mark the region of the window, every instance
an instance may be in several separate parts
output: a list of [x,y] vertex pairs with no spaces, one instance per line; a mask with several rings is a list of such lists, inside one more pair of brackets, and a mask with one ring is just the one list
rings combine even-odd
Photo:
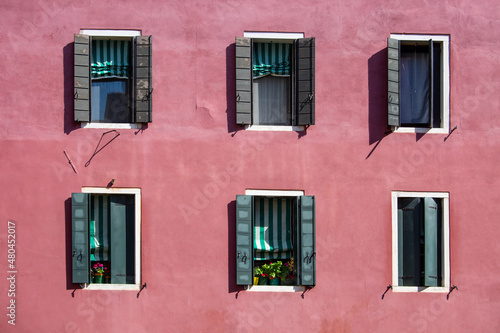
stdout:
[[392,192],[393,220],[392,224],[393,274],[392,282],[394,291],[448,292],[450,284],[449,247],[449,194],[436,192]]
[[[85,289],[104,289],[139,290],[141,282],[140,229],[141,224],[140,189],[114,188],[83,188],[82,193],[72,193],[72,283],[82,284]],[[95,265],[105,271],[103,276],[96,272]]]
[[74,120],[82,123],[88,127],[103,127],[102,123],[109,124],[149,123],[152,119],[152,102],[151,97],[152,91],[151,58],[152,36],[140,36],[140,31],[83,30],[81,34],[75,34],[74,41]]
[[[247,190],[245,195],[237,195],[236,200],[236,263],[237,285],[245,285],[248,289],[258,291],[293,291],[304,290],[304,286],[314,286],[316,282],[315,275],[315,196],[305,196],[302,191]],[[282,278],[292,286],[274,286],[254,285],[254,268],[273,262],[289,263],[291,259],[294,263],[293,269]]]
[[449,133],[449,35],[414,35],[392,34],[388,41],[388,125],[397,132],[438,133]]
[[271,33],[245,32],[245,37],[236,37],[236,123],[243,125],[249,125],[247,129],[264,129],[281,130],[285,129],[298,130],[292,126],[300,126],[300,131],[304,127],[315,123],[314,103],[315,83],[314,77],[315,61],[315,38],[304,38],[303,33]]

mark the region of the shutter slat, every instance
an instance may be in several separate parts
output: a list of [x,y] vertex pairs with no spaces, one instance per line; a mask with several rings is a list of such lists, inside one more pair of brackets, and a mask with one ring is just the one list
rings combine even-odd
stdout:
[[399,90],[400,80],[399,73],[400,45],[400,41],[392,38],[387,38],[388,56],[388,126],[392,126],[396,127],[400,126],[400,101],[399,103],[400,95]]
[[152,84],[152,36],[138,36],[134,38],[134,110],[135,123],[143,123],[152,122],[152,93],[153,89]]
[[300,262],[299,269],[299,283],[302,285],[312,286],[316,284],[316,278],[315,273],[316,267],[315,238],[315,196],[301,196],[296,199],[300,201],[299,223],[300,237],[300,251],[299,258]]
[[90,120],[90,62],[90,50],[91,40],[90,36],[81,34],[75,34],[74,37],[74,121],[79,122],[89,122]]
[[89,246],[89,202],[90,194],[86,193],[72,193],[72,282],[77,284],[84,283],[90,283],[90,269]]
[[295,42],[295,84],[294,123],[297,125],[313,125],[315,122],[315,44],[315,37],[307,38],[297,39]]
[[236,198],[236,285],[253,285],[253,203],[253,197],[249,195],[237,195]]
[[424,242],[425,246],[425,278],[424,280],[425,286],[439,286],[440,284],[439,277],[438,256],[440,255],[438,249],[438,230],[439,226],[438,221],[438,205],[433,198],[425,197],[424,202],[425,208],[424,212],[425,220],[425,233],[424,231],[425,238]]
[[235,43],[236,47],[236,123],[242,125],[251,124],[252,120],[251,114],[252,110],[251,93],[252,74],[251,49],[251,38],[241,37],[236,37]]

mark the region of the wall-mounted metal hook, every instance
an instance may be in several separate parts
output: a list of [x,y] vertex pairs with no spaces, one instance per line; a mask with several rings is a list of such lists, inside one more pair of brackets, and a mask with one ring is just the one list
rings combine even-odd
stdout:
[[381,298],[383,299],[381,300],[383,300],[386,293],[391,289],[392,289],[392,285],[390,283],[387,287],[387,288],[383,294]]
[[455,126],[450,132],[444,139],[445,142],[450,136],[458,127],[458,125],[455,125]]

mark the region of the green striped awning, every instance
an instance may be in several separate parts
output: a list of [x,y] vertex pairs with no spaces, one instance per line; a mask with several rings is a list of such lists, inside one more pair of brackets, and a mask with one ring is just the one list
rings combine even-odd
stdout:
[[281,43],[253,43],[253,78],[257,78],[268,75],[281,76],[290,76],[290,60],[291,44]]
[[109,223],[110,209],[109,196],[105,195],[92,195],[91,198],[90,231],[90,239],[91,261],[109,261],[109,251],[108,251],[110,242]]
[[292,230],[292,198],[268,198],[256,197],[254,202],[255,206],[254,233],[254,260],[283,259],[290,259],[293,255]]
[[92,78],[125,78],[129,77],[130,71],[130,41],[116,40],[92,40],[91,74]]

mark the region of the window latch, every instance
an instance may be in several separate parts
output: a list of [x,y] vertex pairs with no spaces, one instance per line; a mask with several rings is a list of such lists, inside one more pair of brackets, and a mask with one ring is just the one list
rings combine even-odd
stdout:
[[148,92],[143,98],[143,101],[149,101],[151,96],[154,89],[155,88],[151,88]]
[[78,92],[76,91],[75,90],[74,97],[75,100],[78,99]]
[[[82,250],[80,250],[80,254],[77,256],[76,260],[78,261],[82,261],[83,256],[82,254]],[[73,250],[72,256],[73,258],[76,254],[76,250]]]
[[241,97],[240,96],[239,92],[236,97],[236,102],[239,102]]
[[308,97],[309,101],[312,102],[314,96],[314,92],[310,93],[309,92]]
[[306,257],[304,259],[304,263],[305,261],[308,265],[309,264],[311,263],[313,258],[315,255],[315,253],[311,254],[311,256],[309,256],[309,253],[306,253]]

